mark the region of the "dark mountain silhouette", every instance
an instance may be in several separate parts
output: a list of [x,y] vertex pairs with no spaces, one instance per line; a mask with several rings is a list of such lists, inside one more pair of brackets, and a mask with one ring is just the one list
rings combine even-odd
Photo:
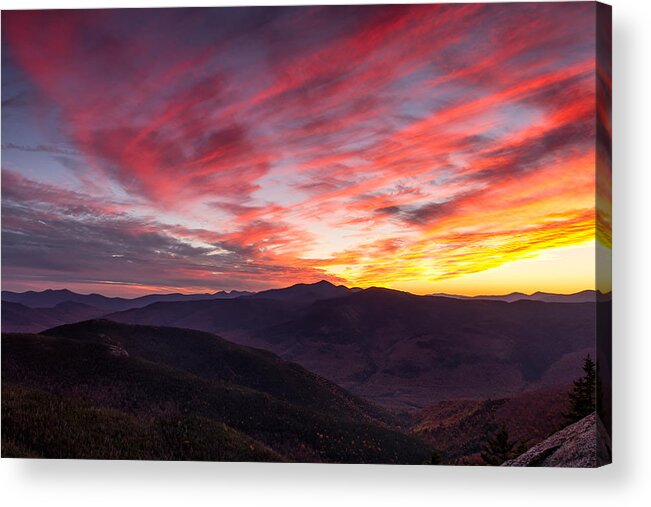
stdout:
[[584,303],[589,302],[593,303],[597,301],[597,297],[601,294],[596,291],[590,290],[586,290],[577,293],[569,294],[557,294],[541,292],[537,292],[531,295],[529,299],[538,301],[564,303]]
[[90,294],[86,295],[73,292],[66,289],[56,290],[49,289],[41,292],[30,291],[19,293],[8,291],[2,291],[2,302],[8,302],[19,303],[32,308],[51,308],[61,303],[70,302],[86,304],[104,311],[114,311],[127,308],[124,305],[127,300],[122,298],[112,298],[97,294]]
[[116,297],[109,297],[98,294],[79,294],[66,289],[56,290],[49,289],[41,292],[29,291],[20,293],[8,291],[2,291],[2,301],[17,303],[33,308],[50,308],[65,302],[72,302],[85,304],[107,312],[119,311],[143,307],[156,302],[167,301],[192,301],[212,299],[229,299],[251,294],[245,291],[222,291],[214,293],[194,294],[183,294],[179,293],[167,294],[152,294],[131,299]]
[[143,308],[108,314],[106,318],[114,321],[134,324],[171,326],[175,327],[193,329],[216,333],[221,335],[228,334],[229,339],[233,339],[241,334],[264,328],[293,318],[308,304],[282,300],[247,298],[234,299],[155,303]]
[[426,406],[438,400],[466,397],[503,397],[532,388],[565,385],[575,378],[578,361],[595,347],[595,304],[568,304],[521,301],[510,303],[477,299],[464,300],[444,297],[420,296],[386,289],[372,288],[339,297],[314,301],[238,298],[233,300],[174,303],[163,303],[110,315],[111,320],[136,324],[163,324],[214,332],[236,342],[271,350],[365,398],[387,405],[405,408]]
[[[299,284],[283,289],[274,289],[231,299],[215,299],[198,301],[166,302],[155,303],[142,308],[107,314],[107,319],[119,322],[150,325],[162,325],[201,330],[221,334],[228,333],[230,339],[235,339],[239,335],[262,329],[296,318],[303,309],[316,301],[351,294],[358,291],[341,286],[336,286],[326,281],[322,281],[314,284]],[[245,336],[243,344],[248,340]]]
[[252,294],[251,292],[245,291],[239,291],[234,290],[230,291],[219,291],[214,293],[192,294],[183,294],[179,293],[165,294],[153,294],[143,296],[129,300],[128,308],[136,308],[143,307],[156,302],[179,301],[193,301],[217,299],[230,299]]
[[[57,325],[76,322],[112,313],[147,307],[156,303],[209,302],[203,305],[171,307],[157,306],[150,310],[152,317],[149,322],[159,325],[167,324],[183,327],[181,320],[187,320],[196,324],[187,327],[211,330],[221,329],[206,324],[196,325],[200,322],[211,322],[216,318],[230,322],[237,322],[238,329],[242,320],[251,322],[250,326],[255,326],[258,319],[258,314],[277,313],[284,316],[284,306],[273,306],[275,303],[261,303],[257,306],[249,307],[244,304],[227,307],[234,311],[234,315],[221,315],[222,307],[218,305],[214,315],[210,301],[241,298],[260,299],[303,305],[319,300],[346,295],[359,290],[331,284],[325,280],[314,284],[297,284],[290,287],[253,293],[245,291],[222,291],[211,294],[153,294],[131,299],[108,297],[98,294],[78,294],[66,289],[37,292],[31,291],[21,293],[2,291],[3,303],[19,304],[34,310],[30,311],[24,308],[12,307],[8,304],[7,313],[3,312],[2,322],[4,331],[17,332],[38,332]],[[70,312],[48,311],[64,303],[84,305],[96,309],[83,312]],[[157,312],[166,312],[173,307],[170,315],[161,316]],[[269,321],[263,317],[262,324],[269,325]],[[234,329],[232,324],[223,329]],[[240,311],[240,307],[244,308],[245,314]],[[271,323],[275,323],[277,319],[272,319]]]
[[596,302],[598,296],[604,296],[593,290],[585,290],[571,294],[560,294],[541,292],[536,292],[529,295],[524,293],[518,292],[502,295],[489,295],[467,296],[438,293],[431,296],[440,296],[461,299],[477,299],[510,302],[525,300],[560,303],[575,303]]
[[263,299],[271,299],[275,300],[300,302],[304,303],[344,296],[360,290],[361,289],[351,289],[342,285],[337,286],[325,280],[311,284],[296,284],[286,288],[266,290],[247,296],[248,298]]
[[2,302],[2,330],[5,332],[38,332],[56,326],[67,323],[80,321],[98,317],[106,313],[102,310],[82,303],[67,301],[50,308],[31,308],[19,303]]
[[[4,334],[2,338],[3,430],[3,454],[8,443],[13,454],[52,457],[95,457],[99,446],[122,458],[144,459],[159,455],[159,459],[257,459],[256,455],[275,460],[369,463],[423,463],[428,451],[419,440],[401,432],[393,416],[353,396],[332,383],[270,353],[236,345],[209,334],[185,330],[122,325],[107,321],[91,321],[49,330],[47,335]],[[29,414],[37,407],[37,414],[30,419]]]

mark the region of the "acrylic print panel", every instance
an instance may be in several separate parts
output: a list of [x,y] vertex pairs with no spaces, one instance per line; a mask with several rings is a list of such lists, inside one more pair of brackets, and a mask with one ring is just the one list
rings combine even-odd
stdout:
[[2,456],[7,457],[591,467],[610,462],[611,404],[610,360],[611,138],[610,113],[610,7],[592,2],[35,11],[4,11],[2,17]]

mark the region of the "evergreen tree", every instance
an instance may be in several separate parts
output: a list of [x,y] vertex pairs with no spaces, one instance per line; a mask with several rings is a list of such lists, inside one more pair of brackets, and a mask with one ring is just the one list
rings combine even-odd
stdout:
[[481,454],[482,459],[486,465],[498,466],[508,460],[513,459],[523,453],[526,449],[524,443],[516,441],[510,441],[508,432],[503,425],[498,431],[489,438]]
[[574,381],[573,389],[568,394],[571,406],[569,413],[562,415],[565,417],[567,424],[571,424],[580,420],[595,411],[599,387],[596,376],[596,366],[588,353],[584,361],[583,369],[584,373],[582,377]]
[[434,449],[433,448],[430,459],[425,463],[431,465],[441,465],[443,462],[443,458],[441,454],[438,450]]

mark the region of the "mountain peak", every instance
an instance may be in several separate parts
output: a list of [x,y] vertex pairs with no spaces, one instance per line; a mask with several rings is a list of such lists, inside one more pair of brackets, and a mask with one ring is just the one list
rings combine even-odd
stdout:
[[304,302],[343,296],[348,294],[352,291],[343,285],[335,285],[325,279],[314,283],[298,283],[289,287],[274,289],[270,289],[249,295],[247,298],[264,299],[298,300]]
[[317,286],[326,287],[335,287],[335,285],[328,281],[324,279],[321,280],[311,285]]

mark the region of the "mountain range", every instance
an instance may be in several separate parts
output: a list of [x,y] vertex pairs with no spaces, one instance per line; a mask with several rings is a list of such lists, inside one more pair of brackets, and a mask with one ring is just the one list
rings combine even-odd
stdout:
[[525,300],[546,302],[555,303],[578,303],[595,302],[599,298],[604,297],[603,293],[592,290],[586,290],[575,293],[569,294],[559,294],[543,292],[535,292],[531,294],[527,294],[519,292],[514,292],[503,295],[486,295],[468,296],[440,293],[430,294],[434,296],[448,297],[459,299],[477,299],[510,302]]
[[[323,280],[310,284],[300,283],[284,288],[254,292],[233,290],[194,294],[171,293],[167,294],[152,294],[133,298],[109,297],[99,294],[81,294],[65,289],[49,289],[42,291],[28,291],[24,292],[2,291],[1,301],[19,303],[32,308],[52,308],[62,303],[72,302],[84,304],[107,312],[122,311],[135,308],[141,308],[157,302],[172,302],[238,298],[242,297],[272,299],[289,301],[326,299],[345,295],[363,290],[359,288],[349,288],[343,285],[338,285]],[[559,294],[540,292],[529,294],[518,292],[502,295],[487,295],[469,296],[441,293],[435,293],[430,295],[460,299],[481,299],[511,302],[522,300],[530,300],[548,302],[592,302],[602,293],[592,290],[586,290],[571,294]]]
[[[221,292],[195,300],[185,295],[181,300],[159,301],[141,307],[143,299],[118,301],[121,306],[127,301],[139,306],[115,312],[96,311],[82,302],[65,302],[48,309],[36,309],[3,303],[3,330],[35,332],[64,323],[100,317],[120,323],[183,328],[213,333],[239,344],[269,350],[318,374],[362,397],[385,406],[401,409],[422,408],[441,400],[469,397],[479,398],[511,396],[530,389],[565,386],[579,375],[582,358],[589,353],[594,357],[596,308],[592,303],[561,303],[524,300],[509,302],[478,298],[456,298],[437,296],[421,296],[382,288],[352,289],[323,281],[315,284],[299,284],[286,288],[228,298]],[[45,294],[33,293],[23,297],[41,304],[46,295],[51,303],[66,295],[57,290]]]
[[143,307],[156,302],[165,301],[190,301],[214,299],[227,299],[252,294],[246,291],[221,291],[213,293],[195,294],[183,294],[179,293],[163,294],[152,294],[130,299],[118,297],[109,297],[99,294],[79,294],[66,289],[55,290],[49,289],[40,292],[30,291],[22,292],[2,291],[2,302],[8,302],[19,303],[32,308],[51,308],[66,302],[81,303],[96,308],[105,312],[118,311]]
[[130,299],[78,294],[65,290],[19,293],[3,292],[2,313],[2,456],[144,459],[290,461],[368,463],[423,463],[436,448],[448,463],[476,464],[487,437],[503,425],[515,439],[534,445],[562,426],[572,381],[580,376],[584,356],[595,354],[597,327],[609,325],[596,303],[582,301],[589,293],[568,296],[537,293],[526,298],[423,296],[381,288],[350,288],[323,281],[254,293],[166,294]]

